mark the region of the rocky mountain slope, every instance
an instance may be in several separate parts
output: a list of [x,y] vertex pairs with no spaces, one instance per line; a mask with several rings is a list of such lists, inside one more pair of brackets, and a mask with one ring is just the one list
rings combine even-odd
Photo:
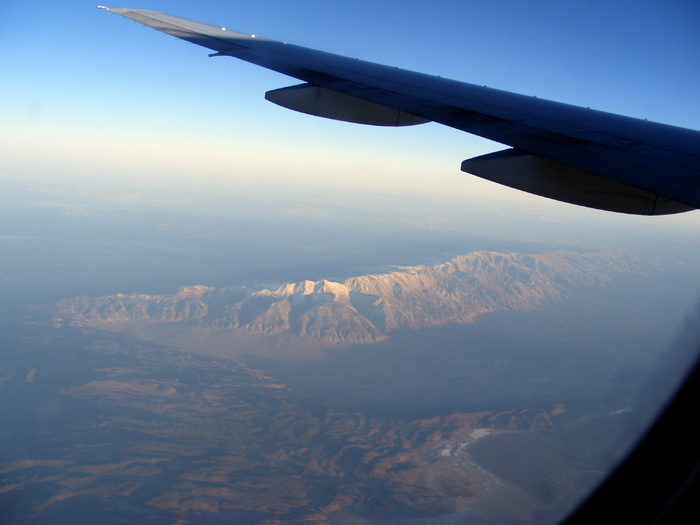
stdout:
[[119,294],[101,297],[76,297],[57,302],[50,309],[55,318],[94,325],[123,321],[193,322],[214,328],[238,330],[269,335],[288,333],[333,343],[373,343],[385,339],[390,332],[399,329],[416,329],[453,323],[470,323],[481,314],[503,310],[524,311],[533,309],[547,301],[561,300],[578,287],[604,285],[620,273],[642,273],[637,260],[626,254],[608,252],[582,253],[564,251],[535,254],[500,253],[482,251],[456,257],[439,265],[402,267],[387,273],[363,275],[336,282],[326,280],[291,283],[268,289],[245,287],[216,288],[193,286],[181,288],[172,295]]

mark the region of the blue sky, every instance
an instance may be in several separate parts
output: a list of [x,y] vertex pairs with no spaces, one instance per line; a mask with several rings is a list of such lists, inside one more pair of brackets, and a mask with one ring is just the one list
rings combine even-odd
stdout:
[[[459,170],[461,160],[501,148],[496,144],[435,124],[403,129],[371,128],[309,117],[279,108],[262,99],[265,92],[297,81],[229,58],[207,58],[207,51],[95,8],[91,1],[43,1],[7,5],[0,20],[0,143],[0,177],[127,189],[176,187],[186,191],[210,187],[230,191],[274,186],[292,191],[404,192],[474,202],[515,203],[557,213],[588,213],[597,218],[601,212],[579,211],[470,177]],[[700,3],[693,0],[658,2],[622,1],[355,1],[255,0],[196,2],[144,0],[126,7],[146,8],[337,53],[513,91],[700,130],[700,31]],[[683,223],[700,224],[697,211],[683,217]]]

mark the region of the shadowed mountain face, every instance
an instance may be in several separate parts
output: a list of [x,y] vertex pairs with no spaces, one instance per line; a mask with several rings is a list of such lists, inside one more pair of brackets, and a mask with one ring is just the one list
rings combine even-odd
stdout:
[[100,325],[105,323],[129,321],[178,322],[196,322],[200,326],[268,335],[286,334],[333,343],[371,344],[386,339],[392,331],[472,322],[481,314],[505,310],[516,311],[532,310],[545,302],[563,299],[576,287],[604,285],[620,273],[642,273],[637,260],[628,255],[610,252],[580,253],[565,251],[536,254],[518,254],[480,251],[457,257],[436,266],[397,267],[396,271],[352,277],[340,282],[322,280],[285,284],[276,288],[260,289],[244,286],[218,289],[204,286],[183,287],[171,295],[120,294],[95,298],[81,297],[66,299],[55,303],[49,310],[54,317],[80,324]]

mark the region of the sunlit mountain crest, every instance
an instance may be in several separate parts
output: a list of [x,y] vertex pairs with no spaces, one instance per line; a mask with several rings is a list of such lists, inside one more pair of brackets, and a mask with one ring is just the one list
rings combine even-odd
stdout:
[[52,306],[52,315],[76,323],[98,324],[129,321],[145,321],[175,323],[196,322],[198,326],[270,335],[288,334],[333,343],[374,343],[387,338],[392,331],[473,322],[479,315],[502,310],[525,311],[534,309],[546,302],[561,300],[578,287],[604,285],[620,273],[643,273],[637,260],[626,254],[610,252],[582,253],[563,251],[534,254],[503,253],[480,251],[456,257],[435,266],[400,267],[390,272],[352,277],[340,282],[324,280],[284,284],[274,289],[257,289],[242,287],[217,289],[204,286],[183,287],[171,295],[120,294],[101,297],[80,297],[62,300]]

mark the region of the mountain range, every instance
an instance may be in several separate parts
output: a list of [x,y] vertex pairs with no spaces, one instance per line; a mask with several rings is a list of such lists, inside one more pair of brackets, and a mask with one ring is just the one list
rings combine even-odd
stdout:
[[289,283],[271,287],[239,286],[216,288],[201,285],[182,287],[170,295],[120,294],[98,297],[76,297],[61,300],[50,306],[49,311],[55,320],[95,326],[118,322],[143,321],[162,323],[190,323],[209,328],[270,335],[286,334],[333,343],[371,344],[386,339],[392,331],[473,322],[479,315],[503,310],[527,311],[571,295],[576,288],[605,285],[618,275],[626,273],[643,274],[638,260],[631,255],[615,252],[582,253],[567,251],[526,254],[479,251],[455,257],[438,265],[397,267],[391,271],[351,277],[339,282],[324,280]]

